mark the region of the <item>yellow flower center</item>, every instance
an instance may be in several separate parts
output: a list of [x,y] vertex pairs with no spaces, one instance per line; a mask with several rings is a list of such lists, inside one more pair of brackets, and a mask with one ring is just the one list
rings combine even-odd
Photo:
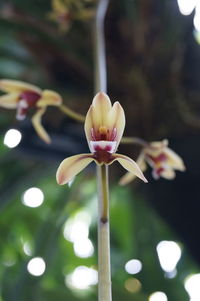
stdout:
[[105,126],[100,126],[98,131],[99,131],[100,136],[100,140],[107,140],[108,136],[107,138],[107,135],[109,131]]
[[107,128],[104,126],[100,126],[99,129],[99,133],[102,134],[106,134],[107,132]]

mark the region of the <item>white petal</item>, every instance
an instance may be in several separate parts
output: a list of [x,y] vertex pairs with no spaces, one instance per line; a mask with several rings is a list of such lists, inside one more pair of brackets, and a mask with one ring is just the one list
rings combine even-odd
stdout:
[[89,145],[90,147],[91,152],[94,153],[100,149],[103,150],[107,150],[107,152],[112,153],[114,153],[116,149],[117,142],[115,141],[90,141]]

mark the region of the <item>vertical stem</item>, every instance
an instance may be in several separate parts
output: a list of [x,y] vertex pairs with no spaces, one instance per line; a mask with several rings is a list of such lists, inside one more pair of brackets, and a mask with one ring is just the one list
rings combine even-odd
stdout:
[[98,205],[98,284],[98,301],[112,301],[111,282],[111,278],[110,255],[110,240],[109,217],[109,199],[108,176],[108,168],[105,164],[97,168],[99,192]]
[[[108,166],[104,165],[100,166],[97,166],[98,194],[98,301],[112,301],[111,284],[110,245],[109,212],[109,198],[108,175]],[[95,48],[95,92],[107,92],[107,82],[106,61],[105,48],[104,25],[104,21],[109,1],[110,0],[99,0],[97,8],[96,16],[95,21],[94,42]]]
[[104,22],[109,0],[99,0],[96,13],[95,22],[94,35],[95,57],[95,89],[96,93],[100,91],[106,93],[107,89],[107,81],[106,62],[105,47],[104,26]]

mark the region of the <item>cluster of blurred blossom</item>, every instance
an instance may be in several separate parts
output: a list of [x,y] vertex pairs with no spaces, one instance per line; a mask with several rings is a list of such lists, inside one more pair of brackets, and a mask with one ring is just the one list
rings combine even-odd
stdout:
[[28,112],[32,109],[35,110],[31,120],[34,127],[38,135],[42,139],[47,143],[52,142],[48,134],[42,125],[41,119],[46,110],[48,106],[58,106],[62,104],[62,100],[61,96],[57,93],[50,90],[46,90],[42,91],[39,87],[24,82],[12,80],[4,79],[0,81],[0,90],[6,94],[0,96],[0,107],[8,109],[16,109],[16,118],[19,120],[24,120],[26,117]]
[[[165,140],[156,142],[146,143],[145,144],[137,160],[137,163],[143,172],[147,169],[147,163],[152,169],[152,174],[153,178],[157,180],[161,177],[170,180],[175,178],[175,170],[185,171],[184,163],[180,156],[179,156],[173,151],[168,147],[168,142],[165,138]],[[123,176],[120,180],[120,185],[125,185],[135,179],[135,175],[129,172]]]
[[52,0],[51,2],[52,10],[47,16],[49,20],[53,21],[54,22],[58,25],[59,30],[64,33],[67,32],[71,25],[74,20],[86,21],[91,19],[94,15],[95,12],[94,5],[97,2],[93,0],[75,0],[77,1],[69,0]]

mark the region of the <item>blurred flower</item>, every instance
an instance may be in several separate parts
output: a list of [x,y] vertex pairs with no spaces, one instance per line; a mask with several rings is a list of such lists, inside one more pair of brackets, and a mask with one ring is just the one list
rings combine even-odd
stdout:
[[53,11],[48,14],[49,19],[55,22],[59,25],[59,29],[64,32],[67,31],[71,23],[71,17],[69,9],[66,3],[62,0],[51,0],[52,10]]
[[[175,170],[185,171],[184,163],[180,156],[179,156],[173,151],[168,147],[168,141],[166,140],[156,142],[152,142],[148,144],[143,149],[137,160],[137,163],[143,172],[147,169],[147,163],[152,167],[152,174],[153,178],[157,180],[162,177],[169,180],[175,178]],[[134,175],[130,173],[126,173],[120,180],[120,185],[125,185],[135,179]]]
[[33,85],[24,82],[12,80],[2,79],[4,80],[0,80],[0,90],[7,93],[0,97],[0,107],[11,109],[17,109],[16,117],[19,121],[25,119],[29,109],[33,108],[36,109],[36,113],[32,116],[32,123],[38,135],[42,139],[47,143],[51,142],[50,138],[46,131],[41,124],[41,120],[42,116],[46,110],[47,106],[57,106],[61,105],[62,101],[61,96],[57,93],[53,91],[49,90],[45,90],[43,91],[39,88]]
[[51,2],[52,10],[48,15],[49,19],[57,23],[60,31],[65,32],[70,28],[72,20],[87,20],[91,19],[94,15],[95,11],[93,7],[94,3],[92,0],[75,0],[77,1],[71,0],[52,0]]
[[124,168],[140,178],[147,183],[147,181],[135,161],[126,156],[115,153],[117,149],[123,133],[125,125],[125,118],[124,111],[119,102],[115,102],[112,107],[109,97],[103,93],[98,93],[94,98],[86,116],[85,123],[85,133],[91,153],[87,154],[81,154],[70,157],[62,161],[57,171],[57,182],[62,185],[68,182],[77,174],[93,161],[99,165],[105,164],[109,165],[117,160]]

